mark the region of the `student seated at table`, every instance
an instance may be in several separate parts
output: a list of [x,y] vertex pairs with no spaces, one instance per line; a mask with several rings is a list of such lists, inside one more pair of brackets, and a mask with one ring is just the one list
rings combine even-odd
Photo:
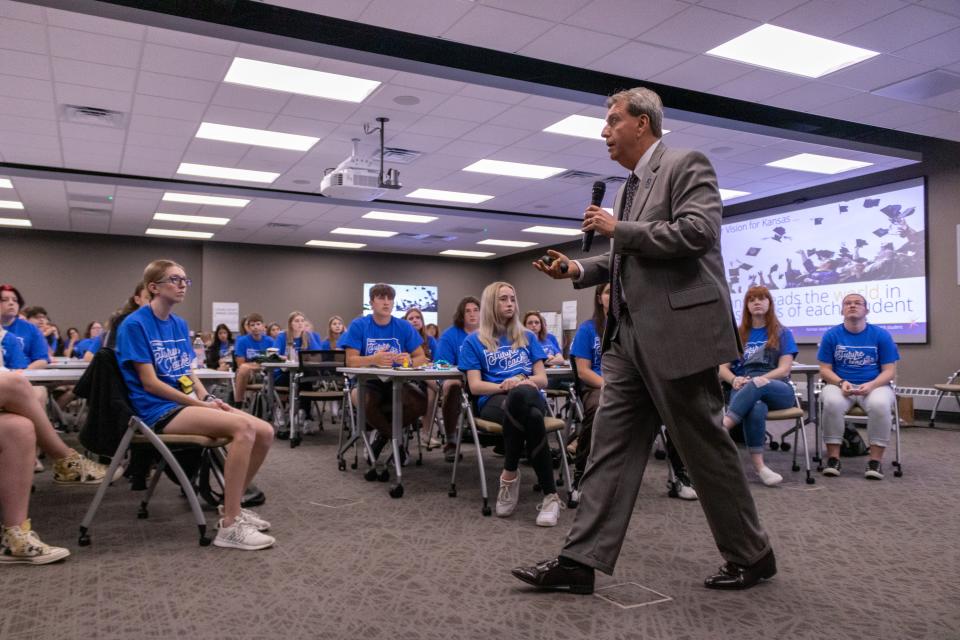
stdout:
[[8,284],[2,284],[0,288],[0,327],[13,334],[19,342],[21,348],[29,363],[26,368],[33,369],[46,367],[49,361],[49,356],[47,342],[39,329],[28,321],[20,318],[19,314],[24,305],[24,298],[16,288]]
[[277,322],[271,322],[267,327],[266,331],[266,335],[276,342],[279,335],[282,331],[282,327]]
[[155,433],[197,435],[231,439],[224,467],[224,499],[220,509],[219,529],[213,545],[244,550],[259,550],[274,545],[274,538],[263,533],[271,525],[252,511],[240,508],[242,497],[268,453],[273,437],[273,429],[269,424],[234,408],[207,393],[202,383],[190,368],[194,357],[187,323],[172,312],[175,305],[183,301],[191,282],[180,265],[168,260],[155,260],[146,267],[143,280],[151,302],[129,315],[119,328],[117,357],[134,411]]
[[23,308],[22,312],[26,320],[38,328],[41,332],[48,345],[48,357],[52,358],[59,347],[59,332],[57,327],[49,321],[48,313],[45,308],[35,305]]
[[547,330],[546,324],[543,317],[539,311],[532,310],[525,313],[523,319],[523,326],[534,334],[539,342],[542,349],[547,356],[546,366],[556,366],[564,364],[563,351],[554,335],[550,334]]
[[61,560],[71,555],[68,550],[43,543],[32,527],[27,514],[33,478],[38,428],[37,422],[47,420],[42,408],[35,400],[30,384],[23,376],[13,373],[0,373],[0,514],[2,522],[0,529],[0,564],[11,563],[47,564]]
[[[424,356],[429,363],[435,359],[438,344],[436,339],[427,334],[422,313],[419,308],[412,307],[406,311],[404,317],[416,330],[422,341],[421,345],[424,351]],[[439,442],[431,439],[432,428],[434,421],[434,409],[439,386],[436,381],[428,380],[423,382],[427,395],[427,409],[421,427],[421,440],[427,443],[427,447],[439,446]]]
[[466,374],[471,393],[478,397],[479,417],[502,424],[504,445],[504,461],[496,505],[497,517],[507,517],[516,510],[520,493],[519,461],[524,452],[534,468],[543,496],[536,522],[537,526],[556,526],[562,506],[558,496],[544,421],[547,411],[545,400],[540,390],[547,386],[547,378],[543,362],[546,356],[534,334],[524,329],[520,322],[517,298],[514,287],[507,282],[495,282],[486,287],[481,296],[481,317],[479,330],[466,338],[461,348],[458,367]]
[[66,339],[61,342],[60,347],[54,355],[65,357],[73,357],[73,350],[76,344],[82,339],[79,331],[76,327],[69,327],[65,333]]
[[150,300],[146,292],[144,283],[140,282],[135,287],[133,294],[127,299],[122,307],[109,319],[103,335],[103,345],[112,349],[116,349],[116,341],[119,328],[127,317],[132,313],[140,308],[149,304]]
[[601,364],[602,358],[601,341],[609,308],[610,284],[598,285],[595,290],[593,316],[578,327],[570,348],[571,365],[576,367],[580,384],[579,397],[583,406],[584,414],[580,432],[569,448],[575,451],[574,485],[578,490],[590,450],[593,421],[600,402],[601,393],[604,385]]
[[[26,383],[17,388],[32,399],[32,404],[18,404],[19,409],[18,413],[29,417],[35,427],[35,438],[40,449],[53,460],[54,482],[60,484],[97,484],[105,477],[106,467],[90,460],[65,444],[55,430],[45,412],[46,391],[43,387],[33,386],[23,377],[17,374],[15,378]],[[0,327],[0,371],[5,369],[14,371],[27,369],[29,362],[16,335]]]
[[321,349],[326,350],[335,350],[339,349],[338,342],[342,335],[345,329],[344,321],[340,316],[334,315],[328,319],[328,327],[327,338],[321,342]]
[[[434,359],[435,363],[454,367],[458,366],[461,347],[466,337],[479,329],[480,317],[480,301],[472,296],[466,296],[459,302],[453,317],[453,324],[440,337]],[[451,462],[455,460],[456,443],[461,412],[461,396],[462,386],[459,380],[444,380],[442,387],[442,399],[441,406],[446,437],[444,448],[445,461]]]
[[439,328],[436,324],[430,323],[425,326],[425,331],[426,335],[438,340],[440,335]]
[[[348,367],[388,367],[405,362],[412,366],[418,366],[427,362],[422,347],[422,339],[410,323],[392,315],[396,294],[394,288],[387,284],[379,283],[370,289],[369,298],[372,314],[354,319],[337,344],[346,351],[346,363]],[[365,381],[365,404],[366,420],[377,432],[377,436],[371,446],[376,456],[392,438],[391,407],[392,392],[390,384],[377,379]],[[402,421],[404,425],[411,424],[426,413],[426,398],[422,390],[415,384],[405,383],[401,391],[402,411]],[[353,403],[357,404],[357,389],[352,390]]]
[[235,385],[235,399],[238,406],[242,405],[247,387],[257,372],[262,368],[254,359],[265,356],[267,348],[272,348],[276,346],[272,338],[266,335],[266,329],[263,318],[259,313],[251,313],[245,320],[248,333],[239,337],[236,341],[235,348],[235,355],[237,366]]
[[206,350],[206,366],[211,369],[227,371],[232,367],[232,358],[234,351],[234,345],[233,334],[226,324],[221,323],[216,328],[213,335],[213,340],[210,346]]
[[85,332],[85,338],[75,345],[73,354],[75,358],[80,358],[86,361],[92,361],[93,355],[101,348],[103,343],[102,339],[103,325],[98,321],[93,321],[89,323]]
[[791,331],[779,323],[771,293],[766,286],[753,286],[748,289],[744,297],[742,315],[739,330],[743,353],[740,359],[730,364],[720,364],[719,378],[730,385],[732,389],[728,406],[723,422],[724,428],[731,429],[742,422],[745,440],[755,469],[762,483],[767,487],[781,484],[783,477],[765,466],[763,453],[766,440],[766,419],[769,410],[780,410],[794,407],[796,402],[793,389],[789,383],[791,367],[798,350]]

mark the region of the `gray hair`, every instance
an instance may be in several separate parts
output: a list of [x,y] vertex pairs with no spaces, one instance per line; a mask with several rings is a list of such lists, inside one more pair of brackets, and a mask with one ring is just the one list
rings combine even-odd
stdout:
[[651,131],[656,138],[662,138],[663,105],[659,95],[653,91],[644,87],[637,87],[622,91],[609,96],[606,103],[607,109],[618,103],[623,103],[631,116],[637,117],[644,115],[648,116]]

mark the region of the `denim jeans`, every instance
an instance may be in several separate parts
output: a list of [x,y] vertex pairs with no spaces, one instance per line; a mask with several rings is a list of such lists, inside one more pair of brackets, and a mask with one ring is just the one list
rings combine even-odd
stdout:
[[749,451],[753,453],[762,453],[764,449],[767,415],[769,410],[779,410],[795,406],[794,392],[791,385],[782,380],[771,380],[759,388],[752,380],[738,390],[733,390],[726,415],[738,423],[742,421],[745,440]]

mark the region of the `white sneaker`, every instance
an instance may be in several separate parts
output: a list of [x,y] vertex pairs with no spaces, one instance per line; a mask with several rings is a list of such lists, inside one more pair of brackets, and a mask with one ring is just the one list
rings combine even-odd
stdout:
[[499,517],[509,517],[515,510],[519,500],[520,478],[519,469],[515,480],[504,480],[501,476],[496,505],[496,515]]
[[241,518],[237,518],[232,525],[226,527],[223,518],[218,523],[219,529],[216,537],[213,542],[214,546],[244,550],[261,550],[271,546],[276,542],[273,537],[258,531],[255,526]]
[[39,458],[35,459],[34,473],[39,473],[44,471],[44,466],[42,462],[41,462]]
[[771,470],[770,468],[764,466],[756,471],[760,479],[763,484],[770,487],[775,486],[781,483],[783,479],[781,475]]
[[537,508],[539,513],[536,519],[536,525],[544,527],[552,527],[557,525],[560,511],[566,507],[560,500],[558,494],[553,493],[545,496]]
[[[261,532],[269,530],[271,528],[271,524],[262,518],[252,510],[241,508],[239,519],[253,525],[257,530]],[[222,519],[224,513],[224,509],[223,505],[218,505],[218,513]]]

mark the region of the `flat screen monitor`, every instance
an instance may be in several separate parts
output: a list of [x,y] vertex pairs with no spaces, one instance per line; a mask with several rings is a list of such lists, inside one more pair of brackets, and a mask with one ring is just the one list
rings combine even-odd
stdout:
[[[438,287],[434,285],[422,285],[390,284],[396,291],[396,295],[393,315],[402,319],[409,308],[418,308],[422,313],[425,324],[437,324],[438,314]],[[377,283],[363,283],[363,315],[368,315],[372,312],[369,300],[369,291]]]
[[849,292],[863,294],[868,304],[867,321],[886,328],[898,343],[922,343],[927,341],[926,224],[925,190],[924,179],[920,178],[726,219],[722,225],[722,250],[734,312],[739,323],[744,294],[751,285],[764,285],[770,289],[780,321],[791,329],[799,343],[818,343],[825,330],[842,322],[841,301]]

